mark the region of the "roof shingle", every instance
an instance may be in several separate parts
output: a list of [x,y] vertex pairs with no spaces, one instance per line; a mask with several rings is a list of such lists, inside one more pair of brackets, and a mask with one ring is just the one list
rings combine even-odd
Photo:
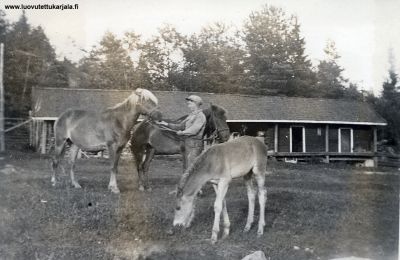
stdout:
[[[312,98],[307,98],[272,96],[258,96],[235,94],[227,94],[195,93],[203,98],[206,107],[210,102],[226,108],[229,120],[297,121],[344,122],[379,124],[385,124],[386,122],[368,103],[345,100]],[[33,104],[38,104],[39,109],[33,113],[33,117],[57,117],[63,112],[68,109],[75,108],[99,111],[122,101],[131,94],[131,90],[104,90],[92,89],[34,88],[32,95]],[[193,93],[176,91],[172,92],[166,91],[151,91],[159,98],[159,104],[165,118],[177,118],[188,113],[185,102],[185,97]]]

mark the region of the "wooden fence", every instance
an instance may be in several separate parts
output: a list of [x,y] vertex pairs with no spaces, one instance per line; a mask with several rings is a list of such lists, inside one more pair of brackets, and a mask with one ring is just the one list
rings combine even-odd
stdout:
[[30,147],[29,129],[29,125],[31,121],[27,118],[5,118],[4,124],[5,134],[5,146],[6,150],[22,150],[29,149]]

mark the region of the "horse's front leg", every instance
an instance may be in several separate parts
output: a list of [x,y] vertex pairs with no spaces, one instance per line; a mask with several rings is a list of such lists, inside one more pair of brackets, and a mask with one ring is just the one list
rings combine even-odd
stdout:
[[226,179],[220,179],[217,190],[216,199],[214,205],[214,214],[215,212],[214,218],[214,222],[212,230],[211,243],[214,244],[217,242],[218,238],[220,219],[221,212],[223,208],[223,203],[228,187],[230,180]]
[[108,187],[113,193],[117,194],[121,193],[117,185],[116,176],[118,172],[118,164],[123,147],[119,146],[118,147],[116,144],[115,144],[108,145],[108,147],[111,165],[111,170],[110,181]]

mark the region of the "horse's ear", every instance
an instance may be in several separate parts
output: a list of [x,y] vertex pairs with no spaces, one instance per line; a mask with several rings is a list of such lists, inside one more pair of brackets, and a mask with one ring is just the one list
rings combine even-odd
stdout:
[[178,186],[180,185],[177,185],[176,188],[176,196],[179,197],[177,198],[182,197],[183,193],[183,189]]
[[142,95],[143,89],[139,88],[138,87],[135,91],[136,94],[140,96]]
[[147,89],[137,88],[135,91],[135,92],[140,98],[140,100],[150,100],[157,105],[158,104],[158,100],[156,96],[154,96],[154,94],[148,90]]

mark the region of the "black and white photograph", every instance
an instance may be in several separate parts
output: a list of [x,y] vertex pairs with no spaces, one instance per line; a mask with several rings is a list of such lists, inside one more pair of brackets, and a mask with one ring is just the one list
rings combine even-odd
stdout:
[[394,0],[146,0],[0,0],[0,260],[110,259],[117,260],[399,260],[400,131],[400,1]]

